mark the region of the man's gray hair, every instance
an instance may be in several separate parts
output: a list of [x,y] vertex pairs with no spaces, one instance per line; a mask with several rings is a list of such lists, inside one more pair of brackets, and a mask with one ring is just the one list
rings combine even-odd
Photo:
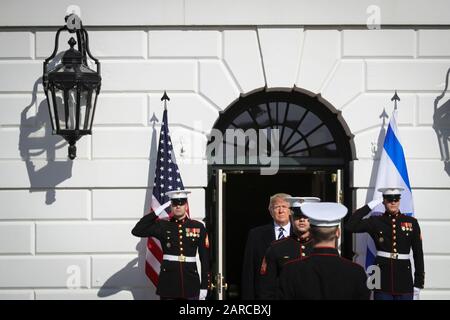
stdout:
[[271,210],[274,202],[275,202],[276,199],[286,200],[286,198],[291,197],[291,195],[284,193],[279,193],[272,195],[270,198],[269,206],[269,210]]

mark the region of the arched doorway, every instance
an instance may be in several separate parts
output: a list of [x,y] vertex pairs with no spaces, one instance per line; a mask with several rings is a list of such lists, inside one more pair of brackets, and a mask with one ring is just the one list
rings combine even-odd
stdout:
[[[297,88],[291,89],[268,89],[264,88],[242,96],[221,113],[214,126],[215,135],[211,134],[209,146],[217,142],[217,132],[221,133],[225,143],[217,149],[224,153],[220,158],[232,161],[210,161],[208,166],[207,213],[208,226],[214,243],[212,257],[215,274],[213,280],[218,288],[217,295],[219,299],[240,299],[241,269],[247,233],[251,228],[271,222],[271,218],[267,209],[270,196],[276,193],[283,192],[298,196],[318,196],[324,201],[341,201],[351,209],[350,184],[350,163],[355,157],[355,150],[350,132],[339,112],[319,96]],[[275,143],[270,133],[277,129],[276,140],[278,156],[278,169],[275,174],[267,175],[261,174],[262,161],[251,159],[251,135],[246,135],[244,140],[240,142],[236,139],[225,141],[229,131],[254,132],[265,132],[265,135],[255,134],[257,145],[265,138],[270,151]],[[351,236],[344,233],[341,242],[341,253],[350,258],[352,254]],[[244,149],[244,160],[234,156]],[[233,157],[226,157],[232,150]],[[259,149],[256,156],[260,156]]]

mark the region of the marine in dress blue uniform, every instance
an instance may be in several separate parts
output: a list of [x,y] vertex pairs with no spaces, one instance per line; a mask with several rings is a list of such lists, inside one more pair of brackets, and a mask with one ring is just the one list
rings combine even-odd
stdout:
[[348,300],[369,299],[370,292],[366,285],[367,277],[363,268],[349,260],[342,258],[336,248],[336,241],[340,234],[339,226],[342,218],[347,214],[347,208],[341,204],[333,203],[307,203],[302,206],[303,213],[309,218],[311,226],[311,234],[315,244],[310,256],[304,259],[296,259],[286,263],[281,272],[279,283],[278,295],[279,299],[336,300]]
[[[368,214],[380,203],[382,199],[373,201],[354,212],[347,222],[346,229],[352,232],[358,233],[367,232],[374,241],[377,251],[377,256],[375,260],[376,265],[379,266],[381,273],[381,287],[374,290],[374,299],[404,300],[413,299],[414,294],[418,299],[419,290],[423,288],[425,275],[424,270],[424,263],[421,232],[418,221],[413,217],[407,216],[401,213],[399,209],[402,187],[388,187],[378,189],[383,195],[383,203],[386,209],[385,213],[380,216],[371,216],[366,219],[362,219]],[[410,252],[411,248],[413,253],[415,271],[413,280],[410,258]]]
[[[209,265],[209,241],[207,232],[204,226],[201,222],[190,219],[186,214],[187,202],[187,195],[189,191],[180,190],[165,193],[171,200],[173,217],[168,221],[159,219],[155,212],[152,212],[142,218],[132,230],[132,234],[139,237],[155,237],[160,241],[163,253],[163,259],[161,264],[158,284],[156,293],[163,299],[205,299],[210,284]],[[199,255],[201,266],[201,280],[197,269],[196,258],[197,250]]]

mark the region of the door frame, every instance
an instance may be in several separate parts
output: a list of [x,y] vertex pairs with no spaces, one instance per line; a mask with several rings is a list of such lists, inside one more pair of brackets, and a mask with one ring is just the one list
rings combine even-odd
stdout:
[[[211,252],[211,282],[213,282],[214,295],[216,299],[222,300],[224,297],[224,292],[227,288],[226,280],[224,276],[225,255],[224,254],[226,244],[224,222],[224,215],[225,209],[224,202],[223,179],[223,174],[232,171],[246,171],[248,172],[260,170],[260,166],[244,165],[208,165],[208,185],[206,191],[206,218],[208,231],[214,242]],[[351,233],[346,232],[343,226],[351,213],[353,200],[352,190],[350,186],[350,163],[341,166],[280,166],[279,170],[284,172],[289,171],[299,171],[310,172],[316,170],[323,170],[341,172],[337,176],[337,184],[340,184],[340,189],[337,185],[337,192],[341,191],[341,194],[336,194],[336,197],[341,197],[341,203],[345,205],[349,209],[349,213],[344,219],[341,225],[341,237],[338,242],[341,246],[341,255],[346,258],[353,259],[353,238]],[[220,182],[222,184],[220,187],[216,184]]]

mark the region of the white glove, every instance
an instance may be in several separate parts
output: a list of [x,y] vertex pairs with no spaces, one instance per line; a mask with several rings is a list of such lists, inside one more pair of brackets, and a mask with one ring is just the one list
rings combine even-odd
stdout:
[[367,204],[372,211],[376,206],[377,206],[383,202],[383,199],[379,198],[377,199],[375,199],[371,201]]
[[207,295],[207,289],[201,289],[200,292],[199,296],[199,300],[205,300]]
[[413,300],[420,300],[420,289],[415,287],[414,288],[414,295]]
[[171,205],[171,201],[167,201],[167,202],[158,207],[155,211],[154,210],[155,215],[159,216],[162,212],[164,212],[165,209]]

